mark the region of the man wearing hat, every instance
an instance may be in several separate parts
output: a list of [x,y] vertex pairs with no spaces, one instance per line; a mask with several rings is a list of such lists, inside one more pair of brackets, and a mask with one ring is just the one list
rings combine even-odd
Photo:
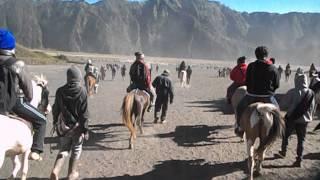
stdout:
[[161,122],[164,123],[166,122],[166,116],[168,107],[168,103],[169,101],[171,105],[172,104],[174,96],[173,88],[171,80],[169,79],[169,75],[170,73],[168,69],[164,70],[162,74],[156,77],[152,84],[155,87],[157,96],[155,105],[154,122],[155,123],[157,123],[159,119],[159,114],[161,109],[162,109],[161,118]]
[[[81,78],[82,76],[80,70],[75,66],[71,66],[67,71],[67,83],[63,86],[58,89],[56,93],[56,97],[52,112],[53,116],[53,126],[58,128],[57,129],[59,137],[59,152],[56,159],[54,167],[52,171],[50,179],[57,179],[64,162],[64,161],[71,150],[71,154],[69,162],[68,179],[77,179],[79,175],[78,171],[76,170],[82,150],[82,146],[84,139],[88,139],[88,120],[89,116],[88,109],[87,97],[87,93],[85,89],[81,84]],[[62,117],[59,116],[62,116],[66,125],[71,129],[67,132],[59,132],[59,127],[58,119]]]
[[[40,153],[44,152],[43,151],[43,147],[45,135],[46,127],[46,117],[41,113],[34,107],[29,103],[33,97],[32,91],[33,92],[31,79],[26,71],[24,62],[15,58],[15,39],[12,33],[5,29],[0,28],[0,64],[2,69],[6,67],[12,75],[11,82],[7,82],[13,85],[15,89],[15,93],[11,94],[7,94],[3,96],[10,96],[14,99],[13,103],[6,104],[7,108],[6,109],[7,112],[2,112],[2,114],[6,114],[12,111],[16,114],[22,118],[29,120],[32,124],[34,132],[33,139],[33,144],[31,148],[30,159],[35,160],[41,160]],[[0,99],[4,100],[2,96]],[[1,70],[3,73],[3,69]]]
[[156,95],[153,89],[151,82],[151,78],[150,69],[144,61],[144,54],[140,52],[136,52],[135,55],[136,59],[134,63],[131,65],[129,74],[131,79],[131,83],[127,89],[127,92],[131,92],[129,91],[136,89],[144,90],[149,93],[150,97],[150,102],[151,100],[150,106],[149,106],[147,111],[150,112],[155,103],[155,97]]

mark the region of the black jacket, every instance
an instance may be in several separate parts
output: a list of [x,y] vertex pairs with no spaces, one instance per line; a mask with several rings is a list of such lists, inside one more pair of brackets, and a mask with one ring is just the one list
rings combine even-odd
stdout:
[[59,114],[62,112],[63,105],[69,111],[78,122],[80,127],[85,133],[88,129],[88,119],[89,117],[87,99],[87,94],[85,89],[77,83],[67,83],[67,84],[59,88],[56,93],[55,103],[54,103],[52,112],[54,124],[57,122]]
[[169,97],[171,102],[172,100],[173,102],[174,94],[173,88],[171,80],[168,78],[168,74],[164,73],[159,76],[158,75],[152,83],[156,90],[157,97],[167,100],[168,100]]
[[129,72],[132,83],[136,85],[137,87],[141,89],[145,89],[147,86],[146,82],[147,74],[146,70],[145,65],[144,63],[138,60],[137,60],[131,65],[130,70],[130,72]]
[[279,86],[279,74],[277,69],[274,65],[270,65],[268,64],[263,60],[257,60],[254,62],[249,64],[246,74],[246,84],[248,93],[254,94],[257,95],[273,95],[275,91]]

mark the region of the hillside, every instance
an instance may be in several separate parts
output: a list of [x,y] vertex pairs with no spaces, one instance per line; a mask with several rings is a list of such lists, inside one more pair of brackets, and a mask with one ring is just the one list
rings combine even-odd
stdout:
[[320,13],[291,13],[285,14],[263,13],[241,13],[224,6],[217,2],[202,0],[149,0],[144,3],[130,2],[123,0],[103,0],[94,4],[89,4],[83,1],[76,0],[72,1],[50,0],[0,0],[0,27],[7,27],[13,31],[17,37],[18,42],[27,47],[34,48],[47,48],[67,51],[124,54],[131,54],[135,51],[140,50],[151,56],[158,56],[188,58],[204,58],[209,59],[232,60],[241,55],[252,56],[254,48],[259,45],[265,45],[269,47],[271,53],[279,62],[306,63],[317,62],[320,56]]

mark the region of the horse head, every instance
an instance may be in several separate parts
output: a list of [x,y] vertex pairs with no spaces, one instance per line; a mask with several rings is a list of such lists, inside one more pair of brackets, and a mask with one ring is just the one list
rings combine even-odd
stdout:
[[33,81],[32,80],[33,90],[33,98],[31,102],[32,105],[37,108],[46,115],[51,112],[51,106],[49,103],[49,97],[48,82],[46,78],[43,74],[39,75],[35,75]]

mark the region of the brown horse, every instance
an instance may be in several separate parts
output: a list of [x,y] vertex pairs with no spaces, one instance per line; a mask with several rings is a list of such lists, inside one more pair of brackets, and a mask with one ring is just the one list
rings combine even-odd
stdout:
[[96,84],[96,79],[93,75],[89,73],[89,74],[86,75],[85,80],[86,89],[89,97],[90,96],[94,93],[94,92]]
[[[254,172],[259,174],[262,167],[262,163],[266,149],[272,145],[276,138],[282,135],[284,131],[285,127],[285,123],[280,113],[280,111],[275,105],[268,103],[254,103],[250,105],[243,113],[240,119],[240,125],[244,131],[246,135],[247,147],[248,157],[249,179],[253,179]],[[259,138],[259,146],[255,149],[254,145],[257,138]],[[256,170],[254,171],[255,166]]]
[[[136,139],[136,128],[135,130],[136,123],[138,124],[141,134],[143,134],[143,130],[142,128],[144,120],[144,115],[145,111],[149,105],[150,103],[150,98],[147,92],[146,92],[142,90],[135,89],[130,92],[124,97],[121,110],[122,118],[124,123],[128,128],[131,134],[130,136],[129,143],[129,149],[132,149],[134,146],[134,139]],[[133,121],[132,115],[133,116],[134,115],[135,116],[135,120]]]

